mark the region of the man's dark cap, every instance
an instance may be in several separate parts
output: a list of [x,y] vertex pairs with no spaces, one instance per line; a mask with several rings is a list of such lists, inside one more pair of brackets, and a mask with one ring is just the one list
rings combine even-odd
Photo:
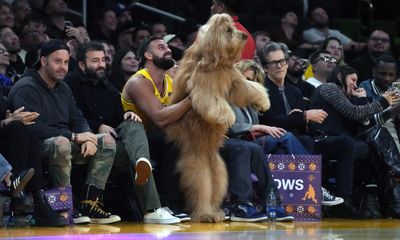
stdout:
[[37,69],[40,68],[41,64],[40,63],[40,59],[43,55],[45,57],[54,52],[58,50],[68,50],[66,51],[70,52],[70,50],[68,46],[67,46],[65,42],[59,39],[52,39],[47,41],[46,41],[41,44],[39,57],[38,62],[33,66]]

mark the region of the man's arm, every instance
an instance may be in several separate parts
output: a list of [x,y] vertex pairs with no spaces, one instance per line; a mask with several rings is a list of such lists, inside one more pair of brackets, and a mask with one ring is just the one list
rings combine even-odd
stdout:
[[188,111],[191,107],[191,101],[188,97],[177,103],[167,106],[163,106],[154,94],[154,89],[151,83],[142,76],[138,76],[133,78],[126,83],[126,92],[128,96],[143,113],[151,120],[153,124],[162,129],[175,122]]

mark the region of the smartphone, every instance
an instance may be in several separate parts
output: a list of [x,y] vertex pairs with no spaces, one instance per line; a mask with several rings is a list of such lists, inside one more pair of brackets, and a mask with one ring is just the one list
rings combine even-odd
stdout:
[[67,26],[72,27],[73,25],[71,21],[64,21],[64,25],[65,29]]
[[395,90],[400,92],[400,82],[393,82],[391,86],[391,90]]

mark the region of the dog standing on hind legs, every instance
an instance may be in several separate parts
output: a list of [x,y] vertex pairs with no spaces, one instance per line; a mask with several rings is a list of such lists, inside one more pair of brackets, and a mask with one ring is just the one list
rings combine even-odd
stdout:
[[186,208],[190,213],[193,221],[204,222],[219,222],[224,220],[225,216],[221,206],[222,202],[227,190],[228,179],[226,167],[223,160],[219,154],[219,150],[223,143],[226,131],[235,121],[235,116],[231,108],[230,104],[241,107],[252,105],[258,110],[266,111],[269,107],[269,100],[265,88],[258,83],[247,81],[233,65],[240,60],[241,53],[247,38],[246,34],[237,30],[234,26],[232,18],[226,14],[214,14],[207,23],[200,28],[197,38],[193,45],[185,52],[180,69],[174,83],[174,92],[171,99],[171,104],[177,103],[189,95],[192,101],[192,108],[176,122],[167,127],[166,133],[169,140],[175,142],[180,149],[180,155],[177,165],[177,170],[180,174],[180,186],[185,196]]

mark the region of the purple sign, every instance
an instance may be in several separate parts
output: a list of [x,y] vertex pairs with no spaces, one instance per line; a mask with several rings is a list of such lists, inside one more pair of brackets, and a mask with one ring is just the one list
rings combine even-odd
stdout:
[[268,164],[282,199],[283,205],[288,213],[294,217],[296,221],[319,221],[321,218],[321,155],[276,155],[272,154],[266,156],[266,164]]

